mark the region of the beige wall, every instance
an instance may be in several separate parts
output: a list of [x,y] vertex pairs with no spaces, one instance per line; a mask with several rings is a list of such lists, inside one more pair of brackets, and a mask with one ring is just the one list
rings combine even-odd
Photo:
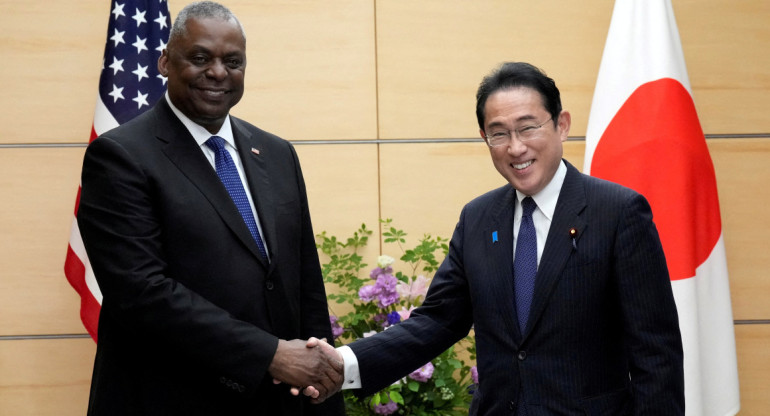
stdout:
[[[480,78],[502,60],[527,60],[545,69],[560,85],[565,107],[573,113],[572,140],[566,144],[566,158],[582,167],[585,128],[613,3],[605,0],[536,2],[504,0],[375,0],[275,1],[233,0],[225,2],[238,14],[247,31],[249,59],[246,96],[232,112],[292,141],[325,141],[296,144],[305,171],[315,229],[345,236],[363,222],[374,229],[378,218],[391,218],[414,237],[427,233],[449,237],[464,201],[503,183],[490,164],[485,146],[479,141],[439,141],[478,137],[474,111],[474,94]],[[54,336],[85,333],[78,316],[78,298],[65,279],[62,271],[84,146],[90,131],[109,12],[108,0],[42,1],[0,0],[0,37],[2,93],[0,97],[0,371],[0,415],[84,415],[94,349],[90,339]],[[770,279],[764,278],[770,266],[770,221],[766,208],[770,201],[770,118],[765,115],[770,103],[770,3],[763,0],[673,0],[696,105],[717,172],[735,320],[743,415],[769,415],[770,342]],[[170,0],[172,16],[186,3]],[[373,244],[366,256],[376,256],[380,250]]]

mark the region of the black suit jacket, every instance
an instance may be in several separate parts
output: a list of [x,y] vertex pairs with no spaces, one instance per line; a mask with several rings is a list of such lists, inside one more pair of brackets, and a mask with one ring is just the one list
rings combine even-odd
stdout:
[[77,219],[89,259],[103,295],[97,350],[89,406],[90,415],[260,415],[341,414],[340,395],[324,406],[312,406],[288,393],[286,385],[274,386],[267,371],[280,339],[305,339],[311,336],[332,338],[327,305],[300,165],[292,145],[231,115],[233,133],[271,256],[269,263],[259,255],[257,246],[228,193],[191,135],[171,110],[164,98],[153,109],[94,140],[86,152],[82,174],[82,191]]
[[[568,171],[559,196],[537,274],[534,297],[527,327],[521,334],[515,309],[512,258],[515,189],[507,185],[479,197],[465,205],[451,241],[449,252],[434,278],[425,302],[407,320],[375,336],[350,344],[359,361],[363,388],[360,394],[370,394],[425,363],[467,334],[473,324],[475,333],[480,384],[473,398],[470,415],[506,415],[525,405],[529,415],[684,415],[682,347],[678,319],[665,259],[649,206],[645,198],[630,189],[582,174],[567,163]],[[572,227],[578,231],[574,244],[569,232]],[[491,237],[497,232],[498,242]]]

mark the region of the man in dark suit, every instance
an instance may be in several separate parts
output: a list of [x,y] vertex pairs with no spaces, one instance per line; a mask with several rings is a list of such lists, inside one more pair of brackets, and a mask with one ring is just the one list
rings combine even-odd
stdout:
[[330,385],[342,366],[316,348],[307,348],[301,339],[331,337],[330,321],[300,164],[291,144],[228,113],[243,95],[246,62],[245,36],[238,20],[228,9],[214,2],[193,3],[179,13],[157,67],[168,82],[168,93],[151,110],[94,140],[85,153],[78,223],[103,299],[89,407],[89,415],[343,415],[341,395],[320,406],[309,405],[306,398],[289,395],[289,385]]
[[[477,116],[481,134],[488,146],[495,167],[510,184],[476,198],[464,207],[452,238],[448,255],[435,275],[424,304],[405,321],[378,334],[338,349],[345,361],[345,387],[361,387],[360,394],[369,395],[424,364],[466,335],[473,325],[476,340],[479,382],[470,410],[470,415],[684,415],[683,354],[677,314],[664,255],[649,205],[643,196],[622,186],[584,175],[562,158],[563,142],[567,139],[571,121],[570,113],[562,110],[559,91],[551,78],[527,63],[506,63],[483,80],[477,94]],[[326,344],[321,344],[331,354],[335,351]]]

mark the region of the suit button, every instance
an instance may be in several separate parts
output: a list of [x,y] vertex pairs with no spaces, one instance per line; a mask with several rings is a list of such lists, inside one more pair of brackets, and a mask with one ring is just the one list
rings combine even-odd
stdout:
[[266,289],[272,291],[274,288],[274,282],[273,284],[272,280],[268,280],[265,285],[266,285]]
[[526,351],[522,350],[523,351],[519,351],[517,358],[521,361],[523,361],[526,359],[527,355]]

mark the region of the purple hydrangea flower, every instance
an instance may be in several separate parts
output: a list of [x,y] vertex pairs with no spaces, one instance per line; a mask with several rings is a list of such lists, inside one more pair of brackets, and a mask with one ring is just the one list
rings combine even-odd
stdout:
[[376,267],[372,269],[370,273],[370,278],[375,279],[382,274],[384,274],[384,270],[378,267]]
[[378,289],[373,285],[368,285],[361,287],[358,293],[359,297],[362,301],[368,302],[373,300],[377,297]]
[[338,317],[333,315],[330,315],[330,320],[333,337],[335,339],[336,339],[344,333],[344,329],[339,325],[338,321]]
[[375,405],[373,409],[375,414],[382,415],[390,415],[394,413],[398,410],[398,404],[392,401],[391,401],[383,405]]
[[387,321],[389,325],[394,325],[400,322],[401,321],[401,317],[399,313],[400,312],[394,311],[387,315]]
[[378,277],[375,284],[375,288],[377,289],[377,297],[379,301],[379,305],[381,308],[385,308],[390,305],[396,303],[399,299],[398,291],[396,290],[398,279],[390,274],[383,274]]
[[427,382],[431,378],[434,371],[434,367],[432,363],[428,361],[428,363],[416,370],[409,374],[408,377],[420,382]]
[[471,373],[471,377],[474,384],[478,384],[479,383],[479,379],[478,370],[477,366],[473,366],[470,371]]

